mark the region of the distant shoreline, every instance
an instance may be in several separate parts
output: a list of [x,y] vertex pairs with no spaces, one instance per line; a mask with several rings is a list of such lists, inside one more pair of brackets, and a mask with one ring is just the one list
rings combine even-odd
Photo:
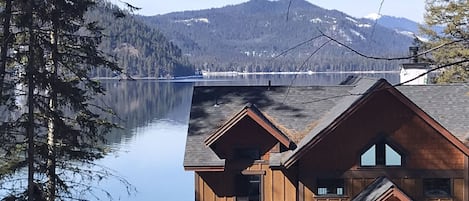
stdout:
[[303,72],[239,72],[235,71],[215,72],[203,71],[202,74],[204,77],[207,76],[227,76],[248,75],[286,75],[305,74],[309,75],[316,74],[380,74],[395,73],[399,73],[399,71],[348,71],[328,72],[315,72],[311,71]]
[[219,76],[222,77],[231,77],[247,75],[303,75],[326,74],[380,74],[399,73],[399,71],[349,71],[327,72],[315,72],[311,71],[305,72],[245,72],[229,71],[211,72],[207,71],[203,71],[200,75],[183,76],[173,77],[158,77],[160,78],[153,77],[138,77],[136,76],[131,79],[126,78],[117,76],[115,77],[96,77],[92,79],[99,80],[172,80],[195,79],[201,79],[205,77]]

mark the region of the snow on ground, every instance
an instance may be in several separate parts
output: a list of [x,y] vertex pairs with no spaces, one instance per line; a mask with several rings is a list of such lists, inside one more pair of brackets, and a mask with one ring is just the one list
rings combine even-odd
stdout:
[[322,21],[322,19],[318,18],[313,18],[315,19],[311,19],[310,22],[315,23],[321,23]]
[[364,18],[374,20],[375,20],[379,19],[383,16],[377,13],[371,13],[365,16],[364,17]]
[[359,37],[360,37],[361,40],[365,40],[365,38],[362,34],[357,31],[353,29],[350,29],[350,32]]

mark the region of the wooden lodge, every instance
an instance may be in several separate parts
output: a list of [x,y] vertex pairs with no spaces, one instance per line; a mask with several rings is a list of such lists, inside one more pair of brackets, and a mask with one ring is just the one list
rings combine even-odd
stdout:
[[343,85],[331,86],[204,86],[194,88],[184,162],[184,169],[195,172],[195,201],[201,201],[410,201],[469,201],[469,87],[465,85],[432,85],[392,86],[385,80],[359,78]]

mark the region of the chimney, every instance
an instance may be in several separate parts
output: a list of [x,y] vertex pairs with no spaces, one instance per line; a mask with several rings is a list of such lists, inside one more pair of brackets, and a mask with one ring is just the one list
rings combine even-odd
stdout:
[[409,56],[413,57],[410,59],[410,63],[418,63],[419,60],[418,55],[419,47],[417,46],[410,46],[409,49]]
[[[429,70],[429,64],[427,63],[419,62],[418,51],[419,51],[419,47],[415,46],[410,46],[409,49],[410,63],[405,63],[401,64],[400,77],[400,83],[408,82],[404,85],[423,85],[428,84],[428,74],[424,74]],[[408,81],[411,80],[413,81]]]

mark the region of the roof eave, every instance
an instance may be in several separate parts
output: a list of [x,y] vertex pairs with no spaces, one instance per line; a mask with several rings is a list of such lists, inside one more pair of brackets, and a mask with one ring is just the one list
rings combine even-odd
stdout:
[[204,143],[205,143],[206,147],[209,147],[215,143],[219,139],[229,130],[245,117],[248,116],[268,132],[281,143],[285,146],[289,148],[293,146],[293,141],[291,140],[283,133],[272,124],[256,107],[251,104],[248,104],[231,118],[224,124],[206,139]]
[[313,138],[302,147],[299,147],[299,150],[297,152],[293,152],[284,162],[284,166],[287,168],[291,167],[294,163],[298,161],[306,152],[320,142],[324,136],[331,132],[338,126],[340,122],[347,118],[352,114],[362,105],[367,102],[367,97],[369,97],[375,89],[380,88],[386,85],[390,85],[384,79],[380,79],[364,92],[345,110],[340,114],[329,124],[324,128],[317,133]]
[[223,172],[225,170],[225,166],[184,166],[184,170],[187,171],[207,172]]

